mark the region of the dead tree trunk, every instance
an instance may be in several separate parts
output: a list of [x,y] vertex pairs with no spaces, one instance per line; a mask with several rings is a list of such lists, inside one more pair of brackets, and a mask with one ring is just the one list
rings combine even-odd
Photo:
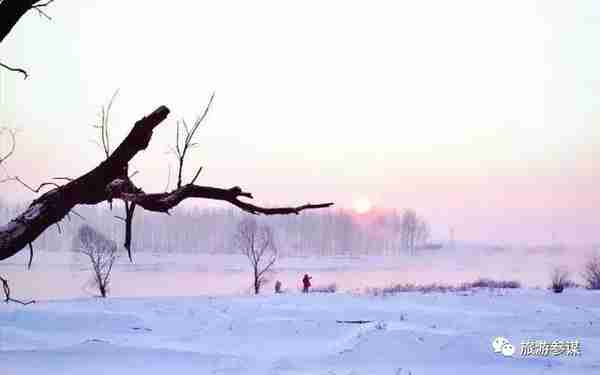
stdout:
[[238,186],[228,189],[187,184],[170,192],[150,194],[145,193],[133,184],[127,173],[129,161],[138,153],[148,146],[153,130],[169,115],[169,108],[161,106],[149,115],[136,122],[129,134],[109,157],[88,173],[62,186],[52,189],[38,198],[19,216],[0,228],[0,261],[11,257],[33,241],[51,225],[60,221],[77,204],[94,205],[104,201],[119,199],[151,211],[167,213],[182,201],[189,198],[214,199],[228,202],[249,213],[270,215],[279,214],[299,214],[302,210],[329,207],[334,203],[308,204],[296,207],[287,207],[267,208],[254,205],[238,198],[253,198],[251,193],[245,192]]
[[118,196],[117,192],[111,192],[109,185],[115,181],[126,180],[122,182],[132,184],[126,176],[127,164],[140,151],[146,148],[151,138],[153,129],[166,118],[169,112],[168,108],[161,106],[149,115],[136,122],[132,130],[110,157],[88,173],[60,187],[49,191],[38,198],[20,215],[4,226],[0,228],[0,261],[12,256],[34,240],[47,228],[62,219],[76,204],[97,204],[101,202]]
[[37,4],[41,2],[38,0],[4,0],[0,2],[0,43],[2,42],[23,15],[33,8]]

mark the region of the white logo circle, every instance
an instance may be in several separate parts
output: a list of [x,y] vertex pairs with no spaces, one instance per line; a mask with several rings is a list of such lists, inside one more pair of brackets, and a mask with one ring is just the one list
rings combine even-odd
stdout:
[[515,349],[513,345],[509,343],[507,343],[503,345],[501,351],[502,355],[509,357],[513,356],[515,352]]
[[494,338],[492,342],[492,346],[495,353],[499,353],[502,352],[502,348],[505,344],[509,344],[509,342],[506,338],[502,337],[499,336],[499,337]]

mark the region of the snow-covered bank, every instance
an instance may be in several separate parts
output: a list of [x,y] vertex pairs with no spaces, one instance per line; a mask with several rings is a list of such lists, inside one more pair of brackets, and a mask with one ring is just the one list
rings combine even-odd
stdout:
[[[363,291],[367,288],[409,283],[422,284],[442,283],[456,285],[483,277],[501,280],[517,280],[524,286],[545,288],[549,285],[551,270],[556,266],[566,266],[571,270],[574,281],[578,281],[579,274],[590,250],[551,251],[530,253],[523,250],[489,251],[473,249],[460,249],[451,251],[428,251],[416,256],[308,257],[284,257],[278,261],[265,291],[273,291],[273,280],[282,280],[284,288],[295,292],[300,286],[300,279],[305,272],[311,273],[315,286],[336,283],[340,291]],[[135,254],[134,263],[129,263],[123,251],[112,275],[111,296],[120,297],[187,296],[244,294],[248,292],[251,283],[248,261],[241,255],[222,255],[139,252]],[[15,296],[45,300],[90,297],[92,292],[83,287],[90,278],[89,265],[86,259],[69,252],[56,252],[36,251],[31,271],[27,270],[28,252],[24,251],[0,264],[0,273],[9,279]]]
[[[134,265],[122,258],[113,273],[111,295],[106,301],[91,297],[94,292],[84,286],[89,279],[89,266],[82,258],[67,252],[37,252],[31,271],[26,269],[27,253],[23,252],[0,265],[0,273],[10,278],[14,298],[35,298],[40,302],[25,307],[0,303],[0,360],[4,374],[164,374],[167,370],[177,374],[374,374],[407,375],[460,373],[465,374],[591,374],[600,370],[600,292],[569,288],[561,295],[532,286],[548,286],[551,267],[568,264],[575,276],[585,257],[583,253],[563,252],[472,251],[458,250],[451,253],[426,253],[413,257],[287,257],[280,260],[270,280],[282,280],[287,293],[273,296],[271,284],[265,286],[264,295],[256,297],[247,295],[250,282],[247,260],[239,255],[137,253]],[[459,292],[425,294],[412,292],[383,297],[349,293],[399,283],[430,283],[459,284],[480,277],[520,281],[527,288],[512,290],[477,289]],[[520,343],[526,340],[580,340],[582,355],[577,357],[559,356],[524,358],[519,355]],[[297,292],[303,272],[312,274],[315,285],[337,284],[341,293],[304,295]],[[492,352],[491,340],[497,336],[506,337],[517,349],[517,354],[509,358]],[[338,321],[365,320],[366,324],[345,324]]]
[[[167,371],[178,374],[415,374],[582,374],[593,374],[600,370],[600,293],[571,289],[560,295],[540,290],[525,289],[505,291],[478,290],[474,293],[407,293],[390,297],[375,297],[344,294],[290,294],[253,297],[194,297],[81,299],[38,303],[29,307],[0,304],[0,360],[4,374],[163,374]],[[519,344],[526,340],[576,340],[581,342],[581,356],[520,357]],[[518,350],[512,358],[493,353],[491,340],[497,336],[507,337]],[[337,320],[369,320],[367,324],[342,324]]]

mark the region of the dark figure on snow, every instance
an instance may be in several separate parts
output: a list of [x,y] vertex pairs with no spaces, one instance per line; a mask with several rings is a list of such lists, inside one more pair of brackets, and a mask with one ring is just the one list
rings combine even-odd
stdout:
[[308,293],[311,285],[310,280],[313,278],[306,274],[305,274],[302,280],[303,284],[303,291],[304,293]]
[[275,284],[275,293],[282,293],[282,285],[281,281],[277,280]]

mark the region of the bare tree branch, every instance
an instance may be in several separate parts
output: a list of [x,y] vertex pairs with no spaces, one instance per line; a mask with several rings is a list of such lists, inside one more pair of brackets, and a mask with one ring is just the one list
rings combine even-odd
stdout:
[[11,140],[9,149],[6,155],[0,155],[0,164],[1,164],[6,160],[13,155],[16,147],[16,140],[15,133],[13,130],[5,128],[1,128],[3,129],[0,129],[0,134],[4,133],[6,131],[9,135]]
[[[53,2],[55,0],[49,0],[43,3],[38,0],[4,0],[0,2],[0,43],[4,40],[21,18],[30,10],[36,10],[40,16],[41,16],[51,19],[43,9]],[[23,74],[25,80],[28,78],[28,72],[20,68],[15,68],[0,62],[0,67],[15,72]]]
[[132,227],[134,214],[136,207],[136,203],[124,201],[124,206],[126,215],[125,220],[125,238],[123,246],[126,248],[130,262],[133,262],[131,247],[132,233]]
[[4,226],[0,227],[0,260],[13,256],[36,238],[51,225],[60,220],[77,204],[97,204],[108,199],[106,188],[113,180],[123,177],[126,172],[129,161],[139,152],[146,148],[151,138],[154,128],[165,119],[169,112],[168,108],[161,106],[149,115],[136,122],[129,134],[110,156],[110,157],[88,173],[58,188],[48,191],[37,199],[20,215]]
[[43,9],[53,2],[55,1],[53,0],[48,0],[47,2],[38,4],[31,7],[31,9],[36,10],[40,16],[42,16],[49,20],[53,19],[43,10]]
[[211,199],[225,201],[249,213],[269,215],[282,214],[298,214],[304,210],[330,207],[333,203],[308,204],[295,207],[281,207],[267,208],[255,205],[239,199],[242,198],[252,198],[252,194],[245,192],[238,186],[228,189],[188,184],[167,193],[147,194],[133,184],[127,175],[128,164],[133,157],[148,146],[154,129],[170,114],[168,108],[161,106],[149,115],[136,122],[129,134],[107,159],[91,171],[76,179],[45,193],[35,200],[31,204],[23,213],[4,226],[0,227],[0,261],[14,255],[34,240],[51,225],[61,220],[78,204],[94,205],[104,201],[119,199],[130,202],[147,210],[166,213],[182,201],[189,198]]
[[273,215],[298,214],[304,210],[325,208],[333,205],[333,203],[307,204],[295,207],[282,207],[268,208],[259,206],[240,200],[239,197],[253,198],[252,194],[244,191],[239,187],[236,186],[229,189],[225,189],[213,187],[188,184],[167,193],[160,193],[148,194],[136,187],[129,180],[120,179],[114,181],[111,186],[112,197],[136,203],[146,210],[151,211],[166,213],[185,199],[194,198],[209,199],[225,201],[247,212],[254,214]]
[[10,71],[19,73],[23,74],[25,80],[26,79],[30,76],[29,75],[25,69],[12,67],[1,62],[0,63],[0,67]]
[[0,43],[4,40],[21,18],[30,10],[35,9],[39,12],[40,9],[46,7],[51,4],[53,0],[42,2],[39,0],[4,0],[0,2]]
[[34,193],[39,193],[42,188],[46,186],[55,186],[53,187],[58,188],[61,186],[57,184],[52,182],[46,182],[42,183],[36,188],[35,189],[23,181],[17,176],[13,176],[15,177],[11,177],[1,180],[0,179],[0,183],[3,183],[11,181],[16,181],[18,182],[29,190]]
[[30,269],[32,264],[33,258],[33,247],[31,241],[29,244],[30,255],[28,263],[28,269]]
[[74,215],[79,217],[80,219],[85,220],[86,220],[86,218],[74,210],[72,209],[68,214],[67,212],[67,216],[69,213],[73,213]]
[[2,283],[3,287],[3,292],[5,297],[5,301],[6,303],[11,302],[17,303],[23,305],[28,305],[36,302],[34,301],[36,300],[30,300],[32,301],[25,302],[15,299],[11,297],[9,283],[8,285],[8,280],[0,276],[0,282]]
[[99,146],[103,151],[107,159],[110,155],[111,150],[110,143],[110,133],[109,135],[110,127],[110,112],[115,99],[118,94],[119,90],[116,90],[113,94],[108,103],[102,106],[99,115],[100,119],[100,123],[97,125],[93,125],[94,128],[99,129],[99,134],[100,142],[91,140],[92,142]]
[[[201,115],[197,117],[190,129],[184,119],[177,122],[176,135],[176,142],[174,150],[176,156],[178,160],[178,166],[177,189],[182,188],[183,170],[186,155],[190,149],[194,148],[198,144],[193,142],[194,137],[200,125],[204,122],[214,100],[215,95],[214,91],[210,97],[209,101]],[[193,184],[198,177],[198,176],[203,167],[200,167],[196,173],[191,183]],[[183,137],[183,144],[181,141],[181,127],[185,133],[185,137]]]
[[194,184],[203,168],[204,167],[199,167],[196,173],[190,183],[190,184]]
[[[110,115],[112,107],[119,90],[116,90],[106,106],[102,106],[100,116],[100,124],[93,126],[100,130],[100,135],[101,144],[97,142],[103,150],[107,160],[109,157],[111,152],[110,139]],[[125,238],[123,246],[126,248],[130,262],[133,262],[131,247],[132,230],[133,219],[135,212],[136,204],[126,201],[124,201],[125,218],[117,217],[125,223]],[[139,172],[135,170],[132,174],[127,176],[128,181]],[[112,210],[112,202],[110,202],[111,208]]]

